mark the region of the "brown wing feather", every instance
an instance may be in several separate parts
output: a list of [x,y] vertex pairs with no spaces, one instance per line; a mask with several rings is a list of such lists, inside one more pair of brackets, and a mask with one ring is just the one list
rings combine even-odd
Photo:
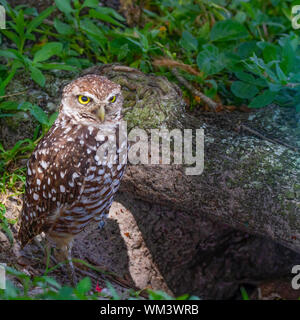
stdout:
[[[70,123],[63,122],[63,119],[58,119],[45,137],[40,142],[28,162],[28,168],[23,207],[21,214],[21,224],[18,237],[24,246],[35,236],[50,229],[59,210],[66,208],[79,198],[83,188],[84,179],[89,163],[89,157],[87,155],[87,145],[95,143],[92,136],[87,137],[83,129]],[[82,142],[85,136],[84,144]]]

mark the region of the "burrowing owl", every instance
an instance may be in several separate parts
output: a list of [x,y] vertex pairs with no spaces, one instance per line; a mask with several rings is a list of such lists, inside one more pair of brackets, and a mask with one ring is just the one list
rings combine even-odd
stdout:
[[[103,77],[95,75],[87,75],[73,81],[64,88],[62,98],[59,115],[53,126],[39,143],[28,162],[27,167],[27,176],[23,208],[21,214],[21,224],[19,234],[19,238],[23,247],[38,234],[44,232],[47,236],[64,254],[65,258],[70,260],[71,244],[75,235],[81,232],[86,225],[92,220],[101,221],[106,217],[125,170],[124,148],[127,152],[127,143],[118,143],[119,139],[116,139],[116,154],[114,158],[115,162],[108,160],[107,153],[98,151],[111,138],[107,136],[118,132],[122,119],[122,109],[123,99],[120,86]],[[123,158],[120,162],[120,155],[123,151]]]

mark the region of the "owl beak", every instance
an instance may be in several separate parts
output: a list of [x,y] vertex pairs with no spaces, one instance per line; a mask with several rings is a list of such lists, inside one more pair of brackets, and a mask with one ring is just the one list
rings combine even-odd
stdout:
[[99,109],[98,110],[97,117],[98,115],[98,117],[101,121],[102,122],[104,121],[105,117],[105,109],[104,105],[101,105]]

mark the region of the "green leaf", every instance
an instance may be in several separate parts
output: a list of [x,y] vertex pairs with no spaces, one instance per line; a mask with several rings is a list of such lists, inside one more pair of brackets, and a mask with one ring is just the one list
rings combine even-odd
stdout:
[[22,37],[23,39],[24,33],[24,26],[25,28],[24,21],[24,15],[23,10],[20,10],[18,13],[18,14],[16,17],[15,23],[16,22],[15,28],[16,26],[16,31],[17,31],[21,39]]
[[105,281],[106,283],[107,288],[109,289],[110,293],[112,296],[113,300],[120,300],[120,296],[118,294],[116,290],[109,281]]
[[51,127],[57,118],[59,113],[58,112],[54,112],[49,118],[48,122],[48,126]]
[[6,265],[6,269],[7,273],[15,276],[21,279],[30,279],[30,277],[24,273],[17,270],[11,267],[7,266]]
[[25,15],[29,15],[35,17],[39,15],[39,14],[36,8],[24,8],[24,13]]
[[8,113],[4,114],[1,113],[0,116],[0,118],[11,117],[16,115],[14,114],[6,114]]
[[19,110],[26,111],[30,110],[32,107],[32,103],[31,103],[27,101],[23,102],[19,104],[18,105],[17,109]]
[[99,7],[99,1],[97,0],[85,0],[81,8],[88,7],[92,8],[96,8]]
[[73,294],[73,288],[67,286],[63,286],[59,291],[59,293],[57,297],[57,299],[62,300],[75,300],[75,298]]
[[44,76],[42,72],[37,68],[33,66],[31,66],[29,67],[30,71],[30,74],[32,79],[38,84],[42,87],[44,87],[45,83],[45,81],[46,81]]
[[63,22],[56,18],[55,17],[54,24],[55,29],[56,27],[57,32],[63,35],[70,35],[74,33],[74,30],[70,25]]
[[175,298],[177,299],[175,300],[188,300],[189,296],[189,294],[184,294]]
[[120,27],[125,27],[124,25],[119,22],[118,21],[107,14],[102,13],[94,9],[91,9],[89,12],[89,16],[93,18],[95,18],[105,22],[107,22]]
[[65,64],[53,63],[45,63],[41,64],[40,68],[44,70],[60,70],[73,71],[77,71],[78,69],[74,66],[69,65]]
[[198,34],[199,37],[206,39],[208,38],[210,31],[210,27],[209,22],[207,22],[203,25],[202,25],[197,34]]
[[199,53],[197,57],[197,64],[200,70],[204,72],[204,73],[208,75],[212,75],[218,73],[223,70],[226,66],[226,59],[224,54],[219,52],[218,48],[212,45],[207,45],[204,50]]
[[181,46],[183,48],[189,51],[196,51],[198,48],[198,42],[196,38],[190,33],[187,31],[183,31],[182,36],[179,43]]
[[9,59],[19,59],[19,57],[12,51],[8,49],[9,50],[0,50],[0,56],[2,56]]
[[44,276],[40,277],[35,277],[34,279],[34,283],[43,282],[44,282],[54,287],[59,290],[61,289],[61,285],[54,279],[48,276]]
[[250,300],[247,292],[244,287],[240,287],[240,289],[242,296],[243,300]]
[[147,291],[149,295],[149,299],[152,300],[174,300],[174,298],[169,295],[165,292],[160,290],[154,290],[156,291],[148,289]]
[[242,59],[246,59],[252,55],[257,49],[257,42],[252,40],[253,41],[249,41],[243,42],[237,47],[237,52],[238,56]]
[[6,87],[12,79],[16,73],[17,70],[20,66],[20,62],[17,60],[15,60],[12,65],[11,71],[10,72],[6,78],[0,83],[0,96],[4,95],[5,89]]
[[282,50],[282,60],[280,64],[281,69],[282,69],[285,74],[289,74],[294,69],[297,56],[290,42],[286,41]]
[[240,98],[247,99],[253,98],[259,91],[256,86],[245,82],[239,81],[234,81],[231,86],[231,90],[234,94],[236,96]]
[[273,44],[267,43],[267,44],[263,50],[263,55],[264,61],[268,63],[269,62],[274,61],[272,60],[277,60],[280,54],[280,48],[277,46]]
[[9,224],[6,217],[5,218],[6,208],[3,204],[0,203],[0,229],[2,229],[6,234],[11,244],[12,244],[14,240],[13,235],[10,229]]
[[254,84],[256,79],[255,80],[254,76],[249,73],[248,73],[241,71],[239,71],[235,73],[235,76],[239,79],[245,82],[248,82]]
[[247,18],[247,17],[246,13],[242,11],[238,11],[234,18],[234,20],[239,21],[237,22],[244,24]]
[[255,77],[251,74],[243,71],[237,71],[236,73],[235,71],[235,76],[240,80],[247,82],[254,85],[258,87],[262,87],[263,88],[268,86],[267,81],[266,83],[265,79]]
[[100,43],[101,44],[105,42],[107,42],[107,40],[104,35],[100,28],[89,19],[85,19],[81,21],[80,22],[80,26],[82,30],[95,37]]
[[63,48],[62,44],[58,42],[52,42],[44,45],[40,50],[35,53],[33,61],[35,63],[47,60],[54,55],[58,55],[62,52],[62,48]]
[[20,45],[20,39],[16,33],[6,30],[1,30],[2,34],[3,34],[9,39],[17,45],[18,48]]
[[246,28],[240,23],[236,21],[229,19],[225,20],[215,23],[211,31],[210,37],[211,41],[226,41],[233,40],[244,39],[248,38],[249,34]]
[[113,8],[107,7],[98,6],[96,9],[96,11],[97,11],[104,14],[111,15],[109,16],[113,17],[118,20],[124,22],[127,20],[115,10]]
[[130,52],[128,44],[127,43],[123,45],[122,45],[119,50],[118,56],[117,57],[118,61],[120,61],[126,57],[127,57],[128,53]]
[[46,125],[48,125],[48,117],[44,111],[38,106],[36,105],[32,105],[30,109],[30,114],[40,123]]
[[80,281],[77,285],[76,287],[76,291],[81,295],[83,295],[87,293],[87,292],[91,290],[91,282],[90,278],[86,277]]
[[69,14],[73,12],[74,11],[72,7],[71,6],[71,0],[55,0],[55,3],[59,10],[64,13],[67,14]]
[[276,73],[278,78],[282,84],[286,84],[287,82],[287,77],[284,73],[280,67],[278,63],[276,65]]
[[266,91],[254,98],[249,105],[249,108],[259,108],[264,107],[272,103],[274,100],[277,94],[277,92],[273,92],[269,90],[266,90]]
[[4,110],[18,110],[19,103],[15,101],[5,101],[1,103],[0,104],[0,111],[1,109]]
[[55,8],[54,6],[50,6],[45,10],[43,11],[36,17],[30,22],[27,28],[27,34],[31,33],[31,32],[39,26],[44,20],[46,18],[53,12]]

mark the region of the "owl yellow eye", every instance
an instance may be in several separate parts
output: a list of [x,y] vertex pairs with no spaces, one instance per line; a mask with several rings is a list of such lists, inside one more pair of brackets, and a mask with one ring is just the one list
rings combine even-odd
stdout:
[[78,101],[82,104],[88,104],[91,100],[92,99],[86,96],[81,95],[79,96],[78,97]]
[[116,100],[116,96],[113,96],[109,98],[109,102],[114,103]]

